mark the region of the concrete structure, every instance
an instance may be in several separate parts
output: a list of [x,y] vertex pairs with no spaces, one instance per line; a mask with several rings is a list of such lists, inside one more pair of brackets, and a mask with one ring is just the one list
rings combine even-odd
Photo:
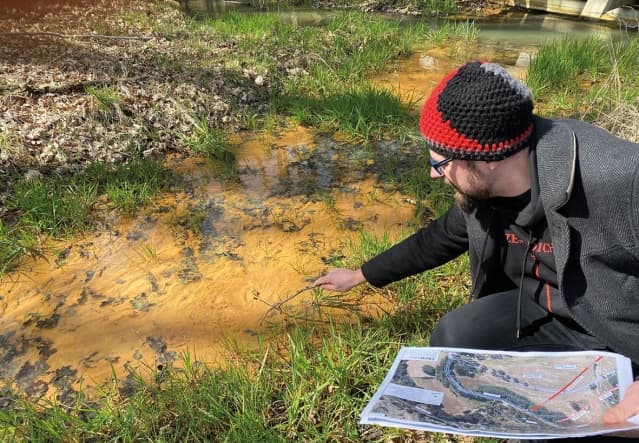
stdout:
[[582,17],[588,19],[592,19],[622,22],[629,26],[639,26],[639,2],[636,1],[620,0],[513,0],[505,0],[508,5],[530,9]]

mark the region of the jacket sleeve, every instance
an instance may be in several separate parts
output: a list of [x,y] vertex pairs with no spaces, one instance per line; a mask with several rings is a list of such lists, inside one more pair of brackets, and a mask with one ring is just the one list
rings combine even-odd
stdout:
[[455,258],[468,250],[468,237],[465,218],[459,206],[455,203],[444,215],[400,242],[363,264],[362,271],[367,281],[377,287],[382,287],[388,284],[439,266]]

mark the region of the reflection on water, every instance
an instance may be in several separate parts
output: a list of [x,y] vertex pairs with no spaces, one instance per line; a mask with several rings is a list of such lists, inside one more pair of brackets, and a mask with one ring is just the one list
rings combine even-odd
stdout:
[[189,14],[197,16],[203,16],[216,17],[228,12],[234,11],[241,12],[249,12],[259,10],[263,4],[257,0],[236,1],[234,0],[181,0],[182,7]]
[[511,45],[517,46],[524,45],[539,45],[550,40],[566,37],[577,38],[584,38],[593,37],[612,39],[624,37],[626,33],[610,22],[603,22],[587,21],[569,17],[550,14],[532,13],[520,13],[488,20],[477,21],[476,24],[480,31],[479,38],[488,43],[500,43],[507,42]]
[[267,4],[262,0],[247,0],[243,1],[227,0],[182,0],[181,4],[186,13],[196,17],[218,17],[228,12],[251,13],[267,12],[268,13],[277,13],[284,22],[292,24],[296,26],[321,26],[326,24],[338,14],[332,11],[301,7],[282,6],[278,4]]

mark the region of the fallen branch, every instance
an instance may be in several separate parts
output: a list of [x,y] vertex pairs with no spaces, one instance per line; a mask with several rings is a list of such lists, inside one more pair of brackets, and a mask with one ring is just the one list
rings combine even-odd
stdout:
[[[277,302],[272,303],[261,297],[258,291],[253,290],[253,298],[269,306],[269,308],[260,321],[260,326],[270,316],[276,311],[285,316],[287,320],[298,320],[319,322],[326,323],[330,320],[321,320],[323,308],[334,310],[344,310],[356,315],[363,315],[366,311],[362,305],[362,300],[367,295],[363,293],[353,297],[340,297],[333,295],[326,296],[320,291],[314,298],[310,306],[302,304],[302,307],[311,308],[317,314],[319,314],[319,319],[314,315],[310,316],[283,309],[284,305],[308,290],[319,288],[319,286],[310,285],[299,290],[293,294]],[[388,315],[389,313],[380,303],[370,302],[366,305],[375,307]],[[382,294],[383,298],[388,299],[389,298]]]
[[84,92],[87,87],[96,87],[109,85],[114,83],[138,81],[148,76],[138,76],[136,77],[132,77],[113,79],[89,80],[90,81],[71,82],[56,84],[50,84],[36,85],[24,84],[14,88],[6,88],[0,87],[0,93],[10,92],[11,93],[27,92],[36,95],[51,93],[55,94],[77,92]]
[[275,311],[280,311],[278,312],[283,313],[282,306],[306,291],[316,288],[314,285],[310,285],[299,290],[293,294],[278,302],[272,304],[268,302],[260,297],[258,292],[254,292],[254,298],[261,301],[269,306],[269,308],[266,312],[262,318],[261,323]]
[[95,34],[65,34],[53,32],[1,32],[0,36],[48,36],[66,39],[76,39],[91,38],[100,39],[123,40],[136,40],[149,41],[158,37],[152,36],[119,36]]

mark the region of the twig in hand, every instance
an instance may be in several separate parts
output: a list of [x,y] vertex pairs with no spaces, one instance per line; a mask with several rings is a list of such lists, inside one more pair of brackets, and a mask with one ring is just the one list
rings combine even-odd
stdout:
[[261,301],[269,306],[269,308],[264,315],[260,323],[262,323],[266,317],[270,316],[275,310],[280,311],[278,312],[283,313],[282,306],[298,296],[304,292],[315,288],[317,286],[309,285],[299,290],[293,294],[278,302],[272,304],[266,301],[260,297],[258,292],[254,292],[254,298]]

